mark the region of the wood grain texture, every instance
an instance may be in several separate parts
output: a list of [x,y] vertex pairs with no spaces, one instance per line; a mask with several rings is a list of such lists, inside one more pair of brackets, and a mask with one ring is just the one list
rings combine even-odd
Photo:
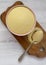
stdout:
[[[33,55],[39,57],[46,57],[46,33],[42,28],[38,22],[37,22],[36,26],[39,27],[43,30],[44,34],[43,40],[38,44],[34,45],[29,49],[28,53],[31,55]],[[28,46],[30,42],[28,41],[27,36],[17,36],[11,33],[18,41],[22,46],[25,50],[26,50],[26,49]],[[11,8],[18,5],[25,5],[20,1],[16,1],[18,2],[15,2],[12,6],[8,7],[6,11],[4,11],[1,15],[1,19],[5,26],[7,27],[6,24],[6,17],[7,13],[10,9]],[[42,50],[41,51],[41,49],[42,49]]]

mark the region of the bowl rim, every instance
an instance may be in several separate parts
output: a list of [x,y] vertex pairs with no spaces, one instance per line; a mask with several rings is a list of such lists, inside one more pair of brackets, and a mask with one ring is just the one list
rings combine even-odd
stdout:
[[11,8],[10,9],[7,13],[6,16],[6,20],[7,18],[8,15],[14,8],[19,7],[24,7],[28,9],[33,13],[34,17],[34,22],[35,22],[32,28],[29,32],[22,34],[14,33],[14,32],[10,30],[9,26],[7,25],[7,21],[6,21],[6,25],[9,31],[13,34],[19,36],[23,36],[27,35],[33,31],[36,25],[36,17],[33,11],[28,7],[24,5],[17,5],[15,6],[14,6]]

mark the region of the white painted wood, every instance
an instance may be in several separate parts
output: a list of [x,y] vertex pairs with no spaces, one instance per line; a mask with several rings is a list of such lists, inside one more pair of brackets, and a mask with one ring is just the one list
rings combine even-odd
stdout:
[[[26,55],[21,63],[18,62],[18,59],[19,57],[23,52],[24,51],[20,44],[18,43],[16,39],[14,39],[14,38],[7,29],[6,29],[1,20],[0,21],[0,65],[46,65],[46,58],[40,59],[39,59],[35,57],[29,56],[28,54]],[[36,18],[40,24],[44,29],[46,32],[46,0],[20,0],[25,3],[25,5],[31,8],[34,12],[36,16]],[[11,5],[16,1],[18,0],[0,0],[0,14],[4,11]]]

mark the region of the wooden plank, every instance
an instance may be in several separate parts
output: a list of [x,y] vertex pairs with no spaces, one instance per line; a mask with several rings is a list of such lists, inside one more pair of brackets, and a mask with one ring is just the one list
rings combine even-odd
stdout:
[[[28,52],[31,56],[32,55],[39,57],[46,57],[46,33],[37,21],[36,27],[39,27],[43,30],[44,34],[43,40],[38,44],[37,45],[33,45],[32,48],[30,48]],[[11,33],[18,41],[22,46],[25,50],[28,46],[30,42],[27,40],[27,36],[17,36]],[[6,24],[6,16],[8,11],[9,11],[11,7],[13,7],[17,5],[25,5],[20,1],[16,1],[18,2],[15,2],[12,6],[8,7],[6,11],[1,14],[1,19],[5,26],[7,27]],[[43,51],[40,51],[40,49],[43,49]]]

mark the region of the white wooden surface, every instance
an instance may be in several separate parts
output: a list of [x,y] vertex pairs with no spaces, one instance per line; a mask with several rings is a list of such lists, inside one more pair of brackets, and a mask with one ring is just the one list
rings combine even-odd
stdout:
[[[20,56],[23,52],[24,50],[23,49],[19,43],[17,41],[10,33],[5,27],[0,19],[0,65],[46,65],[46,58],[43,58],[41,59],[31,56],[30,57],[27,53],[26,55],[21,63],[18,62],[19,55]],[[36,18],[45,31],[46,31],[46,0],[22,0],[20,1],[24,2],[25,5],[31,8],[34,12],[36,16]],[[14,2],[18,0],[0,0],[0,14],[8,8],[6,7],[8,7],[14,3]]]

